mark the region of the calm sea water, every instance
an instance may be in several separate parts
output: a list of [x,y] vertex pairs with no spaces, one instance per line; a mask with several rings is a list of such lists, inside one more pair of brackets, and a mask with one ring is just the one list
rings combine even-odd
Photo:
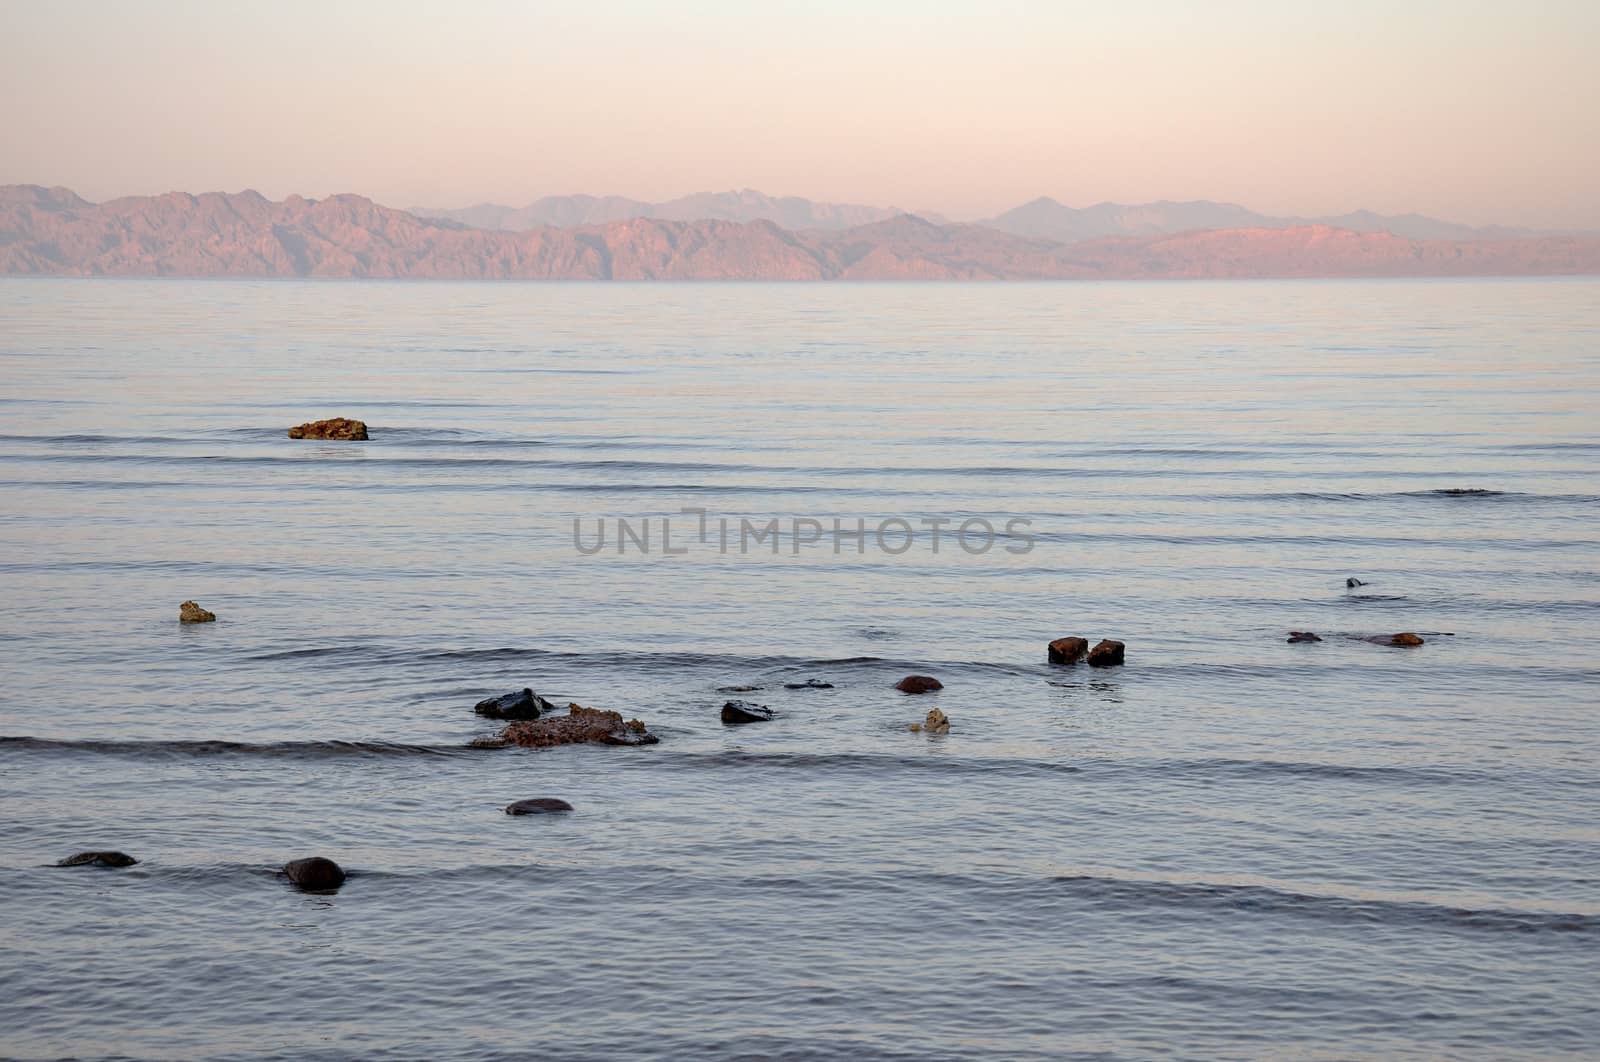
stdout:
[[[1592,280],[1081,285],[500,285],[10,280],[0,286],[0,1055],[27,1058],[1584,1058],[1600,1050],[1600,283]],[[478,698],[523,687],[642,718],[662,739],[654,747],[472,751]],[[1122,669],[1048,667],[1044,643],[1065,634],[1127,641]],[[334,896],[297,893],[273,873],[287,858],[331,855],[352,873]],[[368,444],[290,442],[287,426],[331,414],[368,420]],[[759,685],[777,720],[727,729],[717,714],[728,684]],[[1019,519],[1026,534],[971,553],[948,536],[961,521]],[[142,860],[127,870],[50,867],[64,855],[116,847]],[[533,795],[571,800],[572,815],[511,819],[502,806]],[[615,549],[616,518],[653,530],[650,552]],[[890,687],[912,671],[942,678],[942,693],[908,698]],[[953,720],[948,736],[906,729],[935,703]],[[738,527],[776,520],[780,537],[738,547]],[[186,597],[217,612],[215,625],[177,624]],[[1422,632],[1426,645],[1401,651],[1361,637]],[[1317,630],[1321,644],[1286,645],[1289,629]],[[938,553],[924,520],[947,519]]]

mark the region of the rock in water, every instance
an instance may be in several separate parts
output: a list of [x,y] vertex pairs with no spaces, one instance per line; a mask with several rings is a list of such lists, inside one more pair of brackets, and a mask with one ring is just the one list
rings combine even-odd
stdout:
[[1424,640],[1414,633],[1403,632],[1391,635],[1370,637],[1365,640],[1375,644],[1398,647],[1413,647],[1425,644]]
[[1087,661],[1090,666],[1100,667],[1122,665],[1124,660],[1125,643],[1109,639],[1098,642],[1088,653]]
[[289,429],[288,437],[292,439],[310,439],[356,441],[364,441],[369,439],[367,426],[363,421],[346,418],[333,418],[325,420],[305,423]]
[[772,720],[773,711],[768,707],[740,700],[730,700],[723,705],[721,712],[721,723],[728,725],[737,725]]
[[749,685],[737,685],[733,686],[727,686],[718,688],[718,692],[729,693],[739,693],[754,692],[762,690],[762,687]]
[[198,623],[213,622],[216,618],[215,614],[201,607],[195,601],[187,600],[180,604],[180,614],[179,618],[181,623]]
[[912,732],[949,733],[949,721],[946,715],[936,707],[929,710],[923,722],[911,724],[909,728]]
[[346,877],[345,871],[333,860],[322,857],[309,857],[292,861],[284,865],[282,871],[294,885],[302,889],[311,890],[333,890],[341,886]]
[[1074,664],[1083,657],[1088,650],[1089,644],[1086,639],[1079,637],[1063,637],[1050,642],[1047,649],[1047,659],[1049,663],[1067,665]]
[[504,808],[506,815],[517,816],[569,812],[575,809],[567,802],[558,798],[531,798],[514,802]]
[[785,688],[793,690],[808,689],[829,689],[834,688],[833,684],[815,679],[808,679],[803,682],[789,683],[785,683]]
[[1354,577],[1349,577],[1346,581],[1346,588],[1354,588],[1367,585],[1366,583]]
[[523,690],[489,698],[477,703],[473,710],[478,714],[490,718],[510,720],[530,720],[538,718],[541,714],[556,711],[555,706],[535,693],[530,687]]
[[111,868],[121,868],[137,864],[138,860],[119,851],[93,851],[91,852],[81,852],[60,860],[56,865],[62,867],[87,865]]
[[512,722],[499,735],[507,743],[528,747],[546,747],[559,745],[589,743],[637,746],[657,743],[659,739],[648,731],[638,719],[625,721],[619,712],[594,709],[570,704],[567,716],[548,715],[538,719]]
[[898,682],[895,687],[899,691],[910,694],[919,694],[941,690],[944,686],[939,680],[930,676],[912,675],[905,677]]
[[1290,643],[1315,642],[1323,641],[1320,637],[1313,632],[1307,631],[1290,631],[1287,640]]

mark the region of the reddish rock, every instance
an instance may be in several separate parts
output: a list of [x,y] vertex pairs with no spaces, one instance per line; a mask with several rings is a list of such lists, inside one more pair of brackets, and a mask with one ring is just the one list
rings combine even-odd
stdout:
[[180,623],[197,623],[214,622],[216,618],[215,614],[201,607],[195,602],[191,600],[186,600],[180,604],[180,613],[179,617]]
[[1313,632],[1307,631],[1291,631],[1286,641],[1290,643],[1313,642],[1319,642],[1323,640]]
[[899,691],[910,694],[919,694],[941,690],[944,686],[939,680],[930,676],[916,675],[905,676],[894,686]]
[[1398,647],[1413,647],[1425,644],[1424,639],[1413,633],[1403,632],[1391,635],[1370,637],[1365,640],[1374,644]]
[[1047,649],[1047,658],[1049,663],[1067,665],[1076,663],[1088,652],[1089,644],[1086,639],[1079,637],[1063,637],[1050,642]]
[[1088,652],[1087,661],[1090,666],[1103,667],[1120,665],[1124,664],[1124,655],[1125,645],[1122,641],[1108,640],[1103,640],[1098,643]]
[[625,721],[619,712],[587,708],[570,703],[567,716],[550,715],[537,719],[512,722],[498,736],[507,743],[528,747],[545,747],[570,744],[593,743],[611,745],[645,745],[657,743],[659,739],[647,731],[643,723],[636,719]]
[[363,421],[346,418],[333,418],[325,420],[305,423],[289,429],[288,437],[292,439],[305,439],[359,441],[364,441],[369,439],[367,427]]

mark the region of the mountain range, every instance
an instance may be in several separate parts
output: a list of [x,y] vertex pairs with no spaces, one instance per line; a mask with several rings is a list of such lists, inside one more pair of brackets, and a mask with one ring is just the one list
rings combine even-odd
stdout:
[[[519,231],[473,227],[456,219],[420,217],[355,195],[270,200],[256,192],[128,197],[94,205],[65,188],[0,186],[0,274],[549,280],[947,280],[1343,277],[1600,274],[1600,236],[1583,234],[1463,239],[1420,238],[1325,224],[1255,225],[1104,235],[1070,241],[982,225],[941,223],[902,213],[850,226],[789,229],[770,220],[676,219],[643,216]],[[1125,215],[1117,224],[1154,226],[1199,216],[1174,212]],[[834,216],[836,205],[810,204],[808,217]],[[1055,213],[1037,203],[1027,206],[1048,217]],[[1009,221],[1024,228],[1028,217]]]

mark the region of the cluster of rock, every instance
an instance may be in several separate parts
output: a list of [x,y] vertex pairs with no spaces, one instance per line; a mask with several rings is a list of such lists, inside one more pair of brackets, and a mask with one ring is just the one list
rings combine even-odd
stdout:
[[216,621],[216,615],[212,612],[203,608],[190,599],[180,603],[179,622],[187,624],[212,622]]
[[362,421],[349,418],[338,417],[319,421],[310,422],[293,427],[288,430],[288,438],[295,439],[329,440],[346,441],[367,441],[369,437],[367,425]]
[[518,691],[480,701],[473,709],[478,715],[511,721],[499,733],[475,739],[470,745],[477,748],[500,748],[512,745],[535,748],[574,744],[595,744],[635,746],[656,744],[659,740],[639,719],[625,720],[619,712],[584,707],[570,702],[565,715],[557,715],[553,704],[529,688]]
[[1125,642],[1103,639],[1091,648],[1086,638],[1073,636],[1055,639],[1047,646],[1047,661],[1052,664],[1071,665],[1085,659],[1090,666],[1100,667],[1116,666],[1124,664]]

